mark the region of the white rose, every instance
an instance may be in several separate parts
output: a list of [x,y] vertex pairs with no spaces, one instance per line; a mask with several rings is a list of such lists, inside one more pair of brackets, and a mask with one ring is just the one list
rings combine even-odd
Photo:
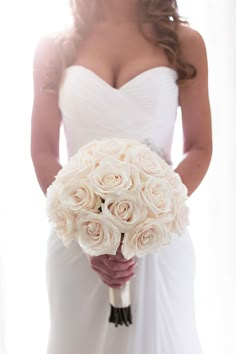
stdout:
[[139,190],[142,183],[141,176],[139,169],[138,170],[137,166],[130,165],[130,173],[131,185],[129,189],[130,191],[133,190]]
[[126,156],[126,160],[130,162],[132,164],[138,167],[140,170],[149,175],[157,176],[164,176],[166,172],[166,171],[169,167],[167,163],[160,157],[154,152],[151,151],[148,147],[143,144],[139,146],[132,147],[127,151]]
[[147,218],[144,222],[139,224],[124,235],[124,238],[122,244],[122,253],[127,260],[135,256],[140,257],[144,256],[151,253],[157,252],[162,245],[170,244],[170,235],[165,227],[163,223],[156,219],[151,218]]
[[170,226],[170,231],[179,235],[180,237],[181,235],[189,224],[189,207],[185,204],[184,200],[179,199],[179,201],[177,201],[173,207],[172,213],[174,217],[174,219]]
[[173,189],[172,209],[171,212],[173,217],[173,221],[170,225],[170,231],[177,234],[181,235],[185,229],[189,224],[189,209],[187,205],[186,206],[186,202],[188,198],[188,192],[187,188],[183,183],[180,177],[176,172],[171,169],[167,172],[166,176]]
[[179,194],[183,196],[186,200],[187,198],[188,191],[187,188],[183,183],[179,174],[175,172],[171,167],[168,171],[167,169],[166,177],[171,185],[173,189],[175,194]]
[[120,244],[121,238],[121,234],[119,230],[107,220],[102,214],[95,214],[83,211],[80,214],[77,225],[78,230],[77,239],[79,244],[85,253],[91,256],[97,256],[105,254],[110,254],[115,255],[118,248]]
[[125,141],[123,139],[113,138],[105,138],[99,141],[97,150],[96,150],[94,155],[98,160],[102,160],[102,159],[111,157],[115,159],[122,160],[124,159],[124,157],[126,145]]
[[83,167],[87,166],[91,164],[94,164],[94,168],[95,168],[99,165],[100,161],[98,161],[92,156],[85,152],[83,153],[79,153],[79,157],[78,162],[81,167]]
[[95,169],[96,165],[94,160],[88,160],[81,162],[78,154],[71,157],[68,161],[58,173],[56,177],[55,176],[55,181],[59,181],[59,183],[63,183],[66,180],[80,178],[86,177],[87,175]]
[[90,183],[93,188],[95,193],[99,194],[101,196],[105,199],[107,194],[112,193],[119,193],[129,189],[132,185],[130,166],[127,162],[119,161],[109,158],[102,161],[100,165],[89,175],[89,179]]
[[76,236],[76,216],[65,209],[61,208],[55,212],[55,214],[52,220],[52,222],[54,226],[56,232],[61,239],[65,246],[68,247],[75,238]]
[[72,211],[67,208],[65,203],[61,199],[61,194],[60,185],[54,183],[48,188],[47,193],[47,214],[49,221],[53,223],[54,228],[58,235],[61,239],[66,247],[68,246],[75,237],[76,231],[76,215]]
[[57,177],[55,181],[53,182],[51,191],[49,195],[49,200],[58,199],[63,206],[67,209],[77,214],[81,208],[87,209],[94,212],[98,212],[98,208],[100,207],[101,203],[101,199],[98,195],[94,193],[92,186],[90,185],[87,177],[93,170],[93,164],[84,168],[76,169],[65,168],[64,173]]
[[123,138],[125,139],[122,139],[125,144],[125,150],[128,151],[132,148],[132,149],[135,148],[143,146],[143,145],[139,140],[135,139],[129,139]]
[[85,153],[93,157],[94,157],[96,152],[99,148],[99,141],[97,140],[93,140],[79,148],[78,153],[81,154]]
[[170,216],[173,191],[167,179],[165,178],[153,177],[149,177],[146,181],[142,186],[141,191],[141,196],[149,211],[151,215],[149,216],[157,217],[160,215],[164,214],[168,216],[168,213]]
[[127,144],[130,144],[130,141],[126,139],[110,138],[105,138],[100,140],[94,140],[85,145],[79,149],[79,155],[81,164],[84,164],[90,161],[95,161],[97,167],[103,159],[111,157],[118,160],[124,160],[127,146]]
[[143,204],[141,200],[139,192],[135,191],[136,192],[127,192],[120,195],[114,194],[108,195],[105,200],[105,201],[102,205],[102,212],[105,218],[112,223],[119,229],[121,233],[126,232],[145,219],[147,215],[147,209]]
[[92,163],[95,163],[95,167],[99,165],[100,161],[101,160],[98,161],[96,157],[96,153],[99,149],[99,141],[95,140],[94,140],[79,148],[78,152],[76,155],[80,165],[82,166],[86,166]]
[[98,210],[101,205],[101,199],[98,195],[94,193],[91,186],[87,180],[79,179],[75,184],[71,183],[65,184],[60,196],[61,200],[63,201],[67,208],[76,214],[78,214],[81,209],[85,209],[98,214]]
[[60,189],[59,188],[58,189],[59,185],[54,183],[48,187],[46,195],[47,197],[47,202],[46,207],[47,211],[47,215],[49,219],[49,221],[52,221],[55,215],[56,211],[60,209],[61,207],[61,202],[59,196]]

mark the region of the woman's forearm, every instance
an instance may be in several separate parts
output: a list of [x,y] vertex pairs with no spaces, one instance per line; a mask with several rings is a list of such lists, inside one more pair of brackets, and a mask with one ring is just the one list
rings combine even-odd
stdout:
[[[188,190],[188,197],[192,194],[200,184],[204,177],[208,169],[210,162],[212,153],[210,149],[193,148],[185,154],[182,160],[178,165],[175,170],[180,176],[182,181],[186,186]],[[33,162],[36,175],[40,186],[44,194],[46,195],[47,189],[51,184],[54,180],[57,174],[62,167],[57,158],[48,154],[43,153],[32,157]]]
[[175,170],[180,176],[183,182],[186,186],[188,190],[188,197],[192,194],[200,184],[204,177],[208,169],[210,163],[212,152],[210,148],[193,148],[185,154],[183,159],[176,168]]
[[42,154],[37,154],[37,156],[32,156],[32,160],[34,165],[35,172],[40,186],[44,194],[46,195],[47,189],[51,184],[54,181],[55,177],[59,171],[62,167],[58,161],[58,159],[54,156],[48,155],[50,154],[40,153]]

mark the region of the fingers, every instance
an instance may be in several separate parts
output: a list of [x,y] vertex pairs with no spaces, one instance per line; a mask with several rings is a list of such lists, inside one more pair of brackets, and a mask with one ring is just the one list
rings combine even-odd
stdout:
[[134,276],[134,272],[132,272],[126,275],[122,274],[117,275],[115,278],[98,268],[95,267],[94,269],[99,275],[105,284],[111,287],[119,287],[129,280]]
[[94,270],[103,272],[105,274],[110,277],[115,279],[124,277],[129,276],[129,274],[133,273],[136,266],[136,262],[132,261],[126,262],[125,264],[112,261],[109,261],[105,258],[106,259],[103,258],[99,259],[94,259],[91,261],[91,265]]
[[114,272],[119,271],[124,271],[131,267],[132,266],[136,264],[137,263],[133,260],[128,261],[124,262],[119,262],[115,260],[104,259],[104,264],[106,267],[107,268]]
[[137,264],[135,260],[133,259],[127,261],[127,260],[119,262],[117,256],[113,256],[112,259],[106,255],[95,257],[90,257],[90,263],[93,270],[96,271],[105,284],[111,287],[118,287],[122,285],[133,277],[135,273],[135,269]]
[[104,267],[104,264],[96,264],[91,267],[94,269],[94,270],[100,272],[106,276],[112,279],[116,280],[120,280],[127,277],[131,277],[134,275],[136,264],[134,264],[127,268],[122,270],[114,270]]
[[106,279],[104,278],[103,282],[107,285],[112,288],[118,288],[120,287],[125,283],[133,277],[128,276],[130,277],[126,277],[119,280],[114,280]]

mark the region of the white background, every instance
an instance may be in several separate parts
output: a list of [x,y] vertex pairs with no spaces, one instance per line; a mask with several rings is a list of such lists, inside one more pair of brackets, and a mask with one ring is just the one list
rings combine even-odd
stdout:
[[[48,231],[45,213],[45,200],[37,184],[30,157],[30,120],[33,96],[32,85],[32,58],[37,39],[66,22],[67,14],[66,1],[61,0],[21,1],[0,2],[0,86],[1,112],[0,147],[1,158],[0,189],[0,213],[1,217],[0,230],[0,352],[11,354],[40,354],[45,353],[49,325],[46,288],[45,283],[45,254]],[[222,2],[207,0],[181,0],[182,13],[188,17],[192,25],[200,31],[204,38],[208,49],[210,92],[213,122],[214,152],[212,163],[207,176],[202,184],[190,199],[191,211],[191,232],[194,242],[197,260],[197,273],[195,291],[198,330],[205,354],[236,354],[236,344],[234,340],[236,324],[236,240],[236,233],[234,229],[236,189],[234,185],[236,178],[236,141],[235,137],[236,85],[236,43],[235,39],[236,27],[236,10],[234,0]],[[178,117],[173,154],[176,160],[180,157],[181,125]]]

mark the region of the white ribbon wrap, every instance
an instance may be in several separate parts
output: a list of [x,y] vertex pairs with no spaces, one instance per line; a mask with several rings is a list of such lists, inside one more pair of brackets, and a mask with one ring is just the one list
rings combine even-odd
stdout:
[[109,297],[110,303],[113,307],[118,308],[125,308],[130,306],[131,305],[130,292],[130,282],[128,281],[120,288],[110,288],[109,286]]

